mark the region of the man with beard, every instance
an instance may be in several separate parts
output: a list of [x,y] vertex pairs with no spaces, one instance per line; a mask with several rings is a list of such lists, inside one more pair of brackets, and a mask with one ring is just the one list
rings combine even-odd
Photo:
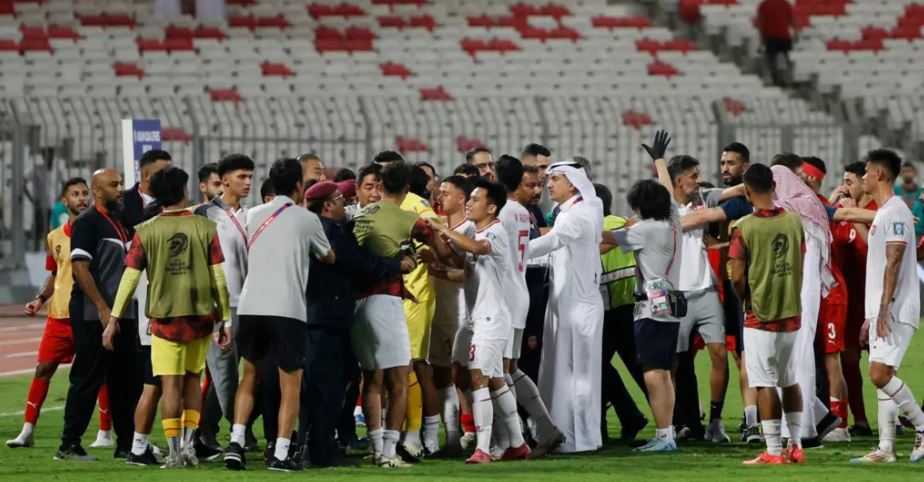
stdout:
[[155,149],[144,153],[138,163],[140,178],[133,187],[124,193],[124,200],[120,218],[124,226],[128,228],[128,233],[131,237],[134,232],[134,226],[146,219],[145,211],[154,200],[150,187],[151,177],[157,172],[171,165],[172,158],[168,152]]
[[[50,382],[60,364],[72,362],[74,355],[74,339],[70,323],[68,306],[73,284],[71,272],[70,251],[72,225],[77,216],[88,208],[89,193],[86,181],[82,178],[73,178],[65,182],[61,198],[68,211],[68,222],[47,235],[48,249],[46,268],[50,274],[38,295],[25,306],[25,315],[34,316],[48,300],[48,316],[38,351],[38,363],[28,394],[22,431],[17,437],[5,443],[9,448],[33,447],[33,431],[48,393]],[[108,394],[104,385],[99,394],[100,428],[96,441],[90,447],[112,447]]]
[[58,460],[73,459],[92,460],[81,447],[80,440],[89,423],[98,393],[105,382],[111,396],[111,411],[117,442],[115,457],[126,457],[130,449],[134,425],[132,418],[134,408],[141,391],[141,381],[138,377],[137,326],[134,307],[130,305],[125,309],[113,351],[105,350],[102,344],[103,324],[108,322],[116,292],[123,272],[130,239],[129,232],[121,222],[118,215],[123,196],[122,176],[113,169],[102,169],[95,172],[92,178],[93,206],[84,211],[73,223],[70,258],[75,282],[69,306],[75,349],[75,359],[70,372],[70,386],[65,407],[62,443],[54,458]]
[[200,192],[202,195],[202,202],[207,203],[216,197],[221,195],[223,187],[221,179],[218,173],[218,164],[213,162],[206,164],[198,170],[197,174],[199,181]]

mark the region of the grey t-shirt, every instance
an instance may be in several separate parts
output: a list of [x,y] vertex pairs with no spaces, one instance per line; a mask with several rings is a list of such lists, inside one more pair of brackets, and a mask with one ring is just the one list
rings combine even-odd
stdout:
[[[670,221],[647,219],[639,222],[630,227],[613,231],[616,242],[623,251],[635,253],[637,265],[636,270],[637,290],[644,291],[645,281],[661,278],[667,281],[672,290],[679,286],[679,273],[682,253],[680,241],[681,230],[679,206],[672,198]],[[648,301],[640,301],[635,304],[635,319],[650,318],[660,321],[675,322],[680,321],[673,316],[661,317],[653,317]]]

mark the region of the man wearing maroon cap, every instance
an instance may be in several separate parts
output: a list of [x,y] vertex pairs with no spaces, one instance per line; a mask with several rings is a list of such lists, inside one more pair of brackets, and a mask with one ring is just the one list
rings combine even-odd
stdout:
[[338,183],[320,180],[307,190],[305,197],[308,209],[318,215],[336,258],[335,264],[327,265],[311,260],[312,275],[309,279],[307,293],[309,335],[301,399],[299,436],[308,438],[311,464],[315,466],[339,466],[356,464],[342,458],[334,438],[334,431],[343,402],[350,371],[357,365],[350,344],[350,329],[353,319],[357,289],[361,280],[386,278],[409,272],[415,267],[415,261],[410,257],[399,255],[392,258],[380,258],[359,247],[350,230],[344,230],[345,214],[345,198],[355,194],[355,183],[348,181]]

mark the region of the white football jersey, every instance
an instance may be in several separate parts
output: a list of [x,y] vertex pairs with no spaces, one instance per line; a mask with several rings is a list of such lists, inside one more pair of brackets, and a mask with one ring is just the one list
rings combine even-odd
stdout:
[[471,326],[476,335],[507,339],[511,334],[510,316],[505,299],[504,286],[509,280],[507,272],[511,263],[506,230],[498,219],[475,234],[474,240],[488,240],[491,246],[491,253],[484,255],[474,255],[469,252],[466,256],[466,280],[464,284],[465,300]]
[[[467,319],[467,314],[463,292],[463,283],[431,276],[430,281],[435,293],[436,305],[436,310],[434,316],[434,323],[445,322],[460,325]],[[450,229],[471,238],[475,237],[475,228],[473,223],[469,220],[465,220]],[[458,319],[452,320],[439,319],[449,313],[457,313]],[[449,306],[449,304],[455,305],[457,302],[458,306]],[[457,248],[450,243],[454,250]]]
[[910,210],[900,197],[894,196],[878,209],[869,232],[866,281],[865,317],[871,320],[877,318],[883,290],[885,268],[887,263],[886,252],[887,245],[896,244],[904,245],[905,249],[899,270],[897,282],[891,306],[891,312],[894,320],[917,328],[919,324],[920,305],[919,296],[919,283],[917,275],[916,247],[913,216]]
[[529,294],[526,283],[525,274],[528,256],[527,252],[530,236],[530,215],[526,208],[515,200],[509,198],[500,212],[499,219],[508,235],[508,249],[512,263],[507,271],[509,282],[505,287],[507,289],[505,298],[508,300],[512,326],[518,329],[525,329],[527,313],[529,306]]

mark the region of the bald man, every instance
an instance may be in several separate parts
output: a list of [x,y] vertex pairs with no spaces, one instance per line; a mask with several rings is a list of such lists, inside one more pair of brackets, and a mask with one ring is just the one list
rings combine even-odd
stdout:
[[132,445],[134,407],[141,393],[141,380],[137,375],[137,325],[134,305],[129,305],[120,322],[114,351],[105,350],[102,344],[103,325],[110,319],[111,309],[124,267],[130,239],[126,228],[115,213],[121,208],[123,196],[123,183],[121,175],[113,169],[101,169],[93,174],[91,187],[94,203],[73,221],[70,256],[75,283],[69,307],[74,338],[75,358],[69,375],[70,383],[65,407],[62,443],[55,456],[55,460],[94,460],[81,447],[81,439],[90,421],[100,387],[106,382],[111,398],[111,412],[116,439],[115,458],[126,458]]

